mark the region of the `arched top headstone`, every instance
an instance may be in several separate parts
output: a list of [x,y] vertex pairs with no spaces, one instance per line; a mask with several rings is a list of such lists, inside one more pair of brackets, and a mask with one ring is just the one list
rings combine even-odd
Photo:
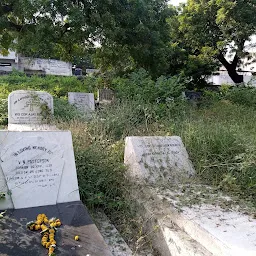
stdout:
[[41,91],[37,91],[17,90],[9,94],[8,99],[8,124],[44,124],[48,122],[50,116],[53,115],[53,97],[49,93]]

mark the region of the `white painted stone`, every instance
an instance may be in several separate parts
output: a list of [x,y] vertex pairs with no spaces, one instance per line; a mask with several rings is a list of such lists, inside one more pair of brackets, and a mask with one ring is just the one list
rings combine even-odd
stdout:
[[58,144],[54,144],[48,141],[46,142],[43,137],[34,136],[36,137],[23,137],[12,145],[9,145],[5,148],[1,150],[1,165],[7,184],[8,188],[11,192],[12,201],[15,209],[40,206],[45,205],[52,205],[56,204],[58,192],[64,164],[63,151]]
[[[18,90],[13,92],[9,94],[8,99],[8,124],[41,124],[46,123],[46,118],[49,117],[49,114],[53,114],[53,97],[49,93],[38,91],[32,91]],[[47,114],[48,111],[41,111],[45,104],[48,108],[50,113]]]
[[11,131],[43,131],[54,130],[58,130],[58,129],[55,125],[43,124],[8,124],[8,130]]
[[185,178],[189,177],[195,173],[191,162],[189,159],[187,152],[182,142],[181,138],[177,136],[165,137],[157,136],[152,137],[127,137],[125,141],[125,147],[124,162],[128,167],[128,175],[136,180],[140,181],[144,180],[150,183],[154,183],[158,181],[164,182],[173,181],[184,177]]
[[16,208],[14,209],[33,207],[47,205],[52,205],[59,203],[76,201],[80,201],[76,172],[71,133],[68,131],[42,131],[32,132],[34,131],[20,132],[0,131],[0,156],[1,160],[0,179],[0,191],[7,194],[6,200],[0,200],[0,209]]
[[69,92],[68,95],[68,99],[69,103],[73,105],[80,110],[84,112],[90,112],[95,110],[95,105],[94,94],[92,93],[83,93],[73,92]]
[[184,231],[193,239],[204,247],[215,256],[252,256],[256,255],[256,220],[251,216],[242,213],[234,209],[230,205],[229,209],[224,209],[217,205],[202,203],[198,205],[187,206],[185,205],[178,209],[176,207],[176,201],[179,200],[174,188],[161,190],[159,189],[152,188],[147,191],[147,195],[155,199],[152,205],[162,205],[161,211],[165,213],[165,224],[169,223],[169,225],[176,224],[180,229]]

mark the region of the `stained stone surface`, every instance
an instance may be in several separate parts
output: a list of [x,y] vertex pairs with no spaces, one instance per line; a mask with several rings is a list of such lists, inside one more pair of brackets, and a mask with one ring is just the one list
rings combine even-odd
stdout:
[[0,201],[0,209],[16,208],[15,209],[39,206],[48,205],[52,205],[59,203],[76,201],[80,200],[74,156],[71,133],[68,131],[46,131],[14,132],[0,131],[0,153],[1,165],[0,174],[0,191],[6,193],[6,199]]
[[[56,255],[69,256],[84,256],[88,255],[93,256],[112,256],[100,233],[92,221],[85,206],[79,201],[76,202],[65,203],[49,206],[38,207],[7,211],[5,217],[0,220],[0,256],[41,256],[48,255],[48,250],[41,245],[41,236],[39,232],[31,231],[26,228],[26,223],[30,221],[35,220],[37,215],[44,212],[49,218],[56,217],[60,219],[62,223],[61,227],[57,229],[55,237],[57,244]],[[79,241],[74,240],[75,235],[79,235]]]
[[49,93],[45,92],[38,91],[34,91],[18,90],[13,92],[9,94],[8,99],[8,124],[37,124],[46,123],[49,116],[53,114],[53,97]]
[[125,147],[124,162],[128,167],[128,176],[137,181],[145,181],[149,183],[176,181],[185,178],[191,177],[195,172],[185,147],[184,146],[180,137],[176,136],[169,136],[165,137],[157,136],[152,137],[127,137],[125,141]]
[[98,92],[98,99],[97,99],[99,103],[109,103],[113,101],[114,99],[114,94],[113,90],[106,88],[102,88],[104,89],[99,89]]
[[95,105],[94,94],[92,93],[83,93],[73,92],[69,92],[68,95],[68,99],[69,103],[73,105],[78,109],[81,111],[86,112],[94,111],[95,109]]

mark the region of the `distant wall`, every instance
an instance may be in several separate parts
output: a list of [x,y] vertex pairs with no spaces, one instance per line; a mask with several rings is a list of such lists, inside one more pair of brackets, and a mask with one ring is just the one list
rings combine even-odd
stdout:
[[[227,71],[220,71],[219,74],[213,75],[209,77],[207,81],[215,85],[220,85],[224,84],[235,85],[235,84],[228,74]],[[255,81],[253,81],[254,76],[249,72],[239,72],[237,73],[243,75],[244,81],[244,83],[252,83],[250,84],[255,85]]]
[[66,62],[57,60],[49,59],[32,58],[26,57],[20,57],[19,60],[18,70],[28,73],[41,73],[49,75],[51,75],[72,76],[72,67],[71,63]]

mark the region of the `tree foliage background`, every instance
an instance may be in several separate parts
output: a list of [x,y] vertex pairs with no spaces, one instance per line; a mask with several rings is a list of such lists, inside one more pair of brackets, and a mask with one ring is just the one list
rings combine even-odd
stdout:
[[[217,61],[226,68],[230,77],[235,83],[239,83],[243,82],[243,77],[237,74],[237,69],[242,60],[246,57],[248,61],[251,61],[253,56],[246,50],[245,43],[251,40],[251,36],[255,34],[256,24],[256,0],[235,0],[188,0],[187,4],[183,6],[180,15],[177,17],[178,27],[175,32],[175,34],[181,43],[181,45],[190,48],[190,53],[194,53],[193,56],[200,58],[208,59],[208,63],[213,63]],[[226,56],[230,52],[232,56]]]
[[169,26],[166,20],[174,11],[168,7],[166,0],[149,0],[145,1],[125,0],[95,0],[91,1],[87,0],[78,0],[74,1],[66,0],[40,0],[36,1],[24,0],[1,0],[0,11],[1,16],[0,25],[1,39],[0,43],[3,48],[7,49],[15,38],[15,46],[17,50],[25,55],[36,57],[55,58],[72,61],[73,56],[84,56],[91,53],[96,53],[95,59],[99,66],[105,69],[117,68],[128,69],[132,69],[136,67],[142,67],[150,71],[153,75],[157,75],[166,73],[168,68],[168,56]]
[[[145,68],[154,79],[162,75],[171,75],[181,74],[187,78],[191,86],[205,86],[205,78],[221,65],[225,67],[234,82],[239,83],[243,81],[243,77],[236,73],[242,59],[253,61],[252,55],[247,52],[245,44],[255,32],[256,22],[256,0],[188,0],[187,4],[175,9],[167,0],[41,0],[34,1],[29,0],[0,0],[0,47],[4,53],[9,48],[15,48],[19,53],[33,57],[53,58],[75,62],[87,63],[91,61],[104,72],[107,71],[114,74],[125,74],[139,68]],[[232,56],[227,59],[227,54],[230,50]]]

